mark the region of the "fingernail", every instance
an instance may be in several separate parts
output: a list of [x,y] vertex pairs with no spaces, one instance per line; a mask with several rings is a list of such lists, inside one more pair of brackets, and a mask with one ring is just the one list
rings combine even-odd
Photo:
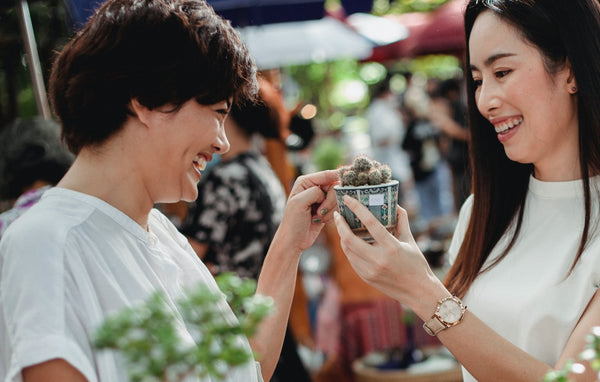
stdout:
[[329,210],[327,208],[323,208],[320,212],[321,215],[326,215]]
[[314,220],[313,218],[313,223],[320,223],[321,221],[321,219],[319,218],[315,218]]
[[342,198],[343,201],[346,202],[352,200],[352,198],[350,196],[346,195],[345,194]]

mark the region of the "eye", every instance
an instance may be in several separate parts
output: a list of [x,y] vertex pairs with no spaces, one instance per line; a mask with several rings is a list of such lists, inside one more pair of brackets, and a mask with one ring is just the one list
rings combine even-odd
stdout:
[[476,79],[474,78],[472,79],[473,83],[474,89],[478,89],[482,84],[482,80],[480,79]]
[[499,70],[494,73],[497,78],[502,78],[509,74],[512,71],[510,70]]

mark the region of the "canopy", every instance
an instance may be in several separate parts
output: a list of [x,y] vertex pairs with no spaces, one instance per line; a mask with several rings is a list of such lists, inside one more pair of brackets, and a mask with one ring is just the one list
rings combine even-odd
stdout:
[[407,38],[397,42],[375,48],[373,54],[368,60],[381,61],[406,57],[413,57],[421,55],[443,53],[462,55],[465,49],[464,21],[463,17],[466,0],[451,0],[432,12],[419,12],[385,16],[385,18],[399,23],[407,27],[410,33]]
[[332,17],[325,17],[319,20],[312,20],[296,22],[289,22],[247,27],[238,29],[250,52],[254,58],[259,69],[270,69],[285,66],[307,64],[313,62],[322,62],[345,58],[365,59],[371,55],[375,44],[342,22]]

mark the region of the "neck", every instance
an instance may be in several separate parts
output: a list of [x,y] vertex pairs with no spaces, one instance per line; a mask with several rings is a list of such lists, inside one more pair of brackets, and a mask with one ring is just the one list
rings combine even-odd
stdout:
[[87,194],[98,198],[120,210],[145,229],[147,229],[148,216],[154,204],[136,168],[135,162],[131,160],[131,156],[126,154],[128,151],[108,144],[98,151],[87,148],[82,149],[67,173],[57,186]]

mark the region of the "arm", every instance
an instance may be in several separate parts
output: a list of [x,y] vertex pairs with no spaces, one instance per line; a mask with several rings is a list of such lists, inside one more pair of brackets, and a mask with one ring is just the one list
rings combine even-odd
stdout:
[[54,359],[49,361],[48,361],[25,368],[22,371],[23,382],[87,382],[87,379],[76,369],[63,359]]
[[[350,197],[344,201],[359,218],[377,241],[372,245],[367,244],[353,234],[341,216],[336,214],[335,220],[341,237],[342,247],[354,269],[365,281],[385,293],[410,307],[423,321],[429,320],[439,299],[452,295],[432,272],[410,233],[407,215],[402,208],[398,207],[398,224],[396,237],[390,235],[384,227],[378,223],[366,208]],[[531,356],[500,336],[479,319],[468,309],[460,325],[444,330],[438,334],[438,338],[454,355],[457,359],[478,381],[541,381],[545,375],[552,367]],[[569,359],[575,359],[583,349],[586,334],[590,331],[592,326],[600,324],[600,297],[595,296],[575,329],[555,367],[560,367]],[[597,381],[593,373],[578,376],[576,381]]]
[[[279,357],[288,320],[291,303],[293,297],[299,259],[302,251],[310,247],[319,234],[325,223],[332,220],[332,211],[336,208],[335,193],[326,191],[338,180],[336,169],[299,177],[291,192],[281,224],[275,235],[264,262],[257,286],[257,294],[271,297],[275,300],[276,311],[262,322],[257,333],[251,340],[252,349],[259,354],[263,379],[269,381]],[[314,217],[311,210],[314,205],[318,206]],[[321,214],[322,209],[327,209],[327,213]],[[314,223],[315,217],[321,220]]]

